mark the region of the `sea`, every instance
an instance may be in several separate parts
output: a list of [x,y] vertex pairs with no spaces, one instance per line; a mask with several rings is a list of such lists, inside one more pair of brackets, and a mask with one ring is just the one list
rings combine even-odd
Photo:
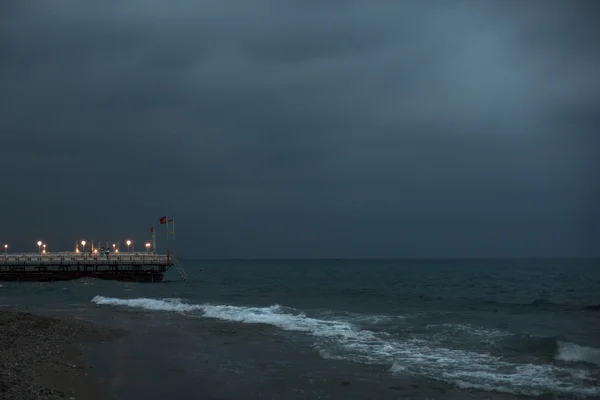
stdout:
[[167,271],[164,283],[129,283],[89,279],[51,283],[0,282],[0,304],[49,315],[74,316],[126,330],[130,333],[112,342],[84,344],[85,360],[116,399],[210,399],[512,399],[529,398],[600,399],[600,260],[470,260],[181,260],[189,279],[183,282],[175,270]]

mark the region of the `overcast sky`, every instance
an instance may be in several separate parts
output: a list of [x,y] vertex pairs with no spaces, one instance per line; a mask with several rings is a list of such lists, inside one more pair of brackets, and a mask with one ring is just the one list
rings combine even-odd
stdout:
[[165,214],[175,218],[178,247],[182,255],[204,257],[419,257],[600,256],[600,22],[600,1],[307,0],[65,1],[4,0],[0,5],[0,240],[18,251],[35,250],[38,238],[54,249],[69,249],[77,238],[148,241],[150,227],[156,224],[161,247],[165,234],[157,219]]

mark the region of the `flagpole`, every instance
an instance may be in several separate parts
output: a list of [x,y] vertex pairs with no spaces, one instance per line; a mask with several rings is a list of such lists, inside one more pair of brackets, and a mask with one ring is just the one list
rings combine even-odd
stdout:
[[174,255],[175,253],[175,233],[174,222],[174,218],[172,224],[173,225],[172,230],[172,237],[173,235],[172,241],[172,245],[173,249],[172,251]]
[[167,253],[169,253],[169,231],[168,216],[166,213],[165,216],[166,235],[167,245],[166,243],[167,249]]
[[156,235],[155,228],[153,225],[152,232],[153,246],[153,250],[154,254],[157,254],[156,247]]

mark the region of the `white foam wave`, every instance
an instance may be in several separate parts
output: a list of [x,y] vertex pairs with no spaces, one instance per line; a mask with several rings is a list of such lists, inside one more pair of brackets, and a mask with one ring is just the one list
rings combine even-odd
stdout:
[[589,347],[567,342],[558,342],[556,357],[557,360],[568,362],[582,362],[594,364],[600,367],[600,349]]
[[125,299],[113,298],[101,296],[95,296],[92,300],[92,302],[100,305],[110,305],[125,306],[135,308],[139,308],[156,311],[172,311],[181,312],[202,310],[201,306],[186,304],[177,299],[169,299],[159,300],[148,298]]
[[203,317],[254,324],[267,324],[284,330],[302,332],[315,337],[317,350],[326,358],[350,360],[363,363],[389,365],[392,373],[412,374],[454,383],[461,387],[528,395],[538,395],[550,392],[600,396],[600,381],[582,370],[550,365],[518,364],[510,363],[489,354],[440,346],[428,341],[416,339],[402,340],[388,333],[378,333],[358,328],[350,322],[333,319],[310,318],[289,308],[276,305],[268,307],[249,307],[203,304],[188,304],[176,299],[122,299],[97,296],[91,301],[97,304],[125,306],[155,310],[183,312],[200,312]]
[[330,310],[316,312],[316,318],[335,319],[363,325],[375,326],[378,325],[384,325],[390,323],[394,323],[408,318],[404,315],[391,315],[369,314],[362,314],[350,312],[334,312]]

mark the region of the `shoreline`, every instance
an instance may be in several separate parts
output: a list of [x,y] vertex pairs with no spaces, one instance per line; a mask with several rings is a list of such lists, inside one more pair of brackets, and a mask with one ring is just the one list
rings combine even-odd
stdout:
[[71,317],[54,317],[44,316],[14,309],[0,309],[0,397],[4,400],[26,400],[30,399],[43,400],[65,399],[110,400],[114,399],[97,378],[90,367],[86,363],[82,354],[81,345],[87,342],[96,342],[111,341],[123,336],[127,332],[101,326],[85,320]]

